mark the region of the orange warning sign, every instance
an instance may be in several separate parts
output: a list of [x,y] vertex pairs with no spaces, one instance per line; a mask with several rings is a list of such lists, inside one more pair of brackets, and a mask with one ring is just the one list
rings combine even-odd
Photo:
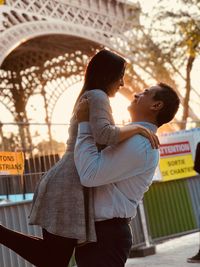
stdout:
[[0,151],[0,175],[19,175],[23,174],[24,170],[24,156],[22,152],[4,152]]

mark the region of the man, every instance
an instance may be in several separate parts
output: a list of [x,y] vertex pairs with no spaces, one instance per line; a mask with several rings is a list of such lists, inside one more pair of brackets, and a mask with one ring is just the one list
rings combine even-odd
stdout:
[[[199,142],[196,147],[196,150],[194,164],[194,170],[198,173],[200,174],[200,142]],[[192,257],[187,259],[187,262],[192,263],[200,263],[200,248],[198,252],[195,256]],[[200,215],[199,216],[200,218]]]
[[[158,150],[152,148],[149,140],[140,135],[136,135],[125,141],[117,145],[109,146],[100,152],[98,151],[93,138],[89,123],[86,101],[79,105],[77,113],[77,118],[79,122],[78,136],[75,151],[75,161],[81,182],[85,187],[94,187],[94,197],[95,223],[97,238],[97,242],[78,247],[75,254],[76,260],[78,267],[123,267],[128,257],[132,242],[132,237],[129,224],[131,218],[135,216],[137,207],[144,194],[148,189],[151,183],[159,158],[159,154]],[[129,108],[130,113],[132,120],[132,124],[136,122],[156,133],[156,128],[171,120],[177,112],[180,100],[174,90],[166,84],[160,83],[136,95]]]

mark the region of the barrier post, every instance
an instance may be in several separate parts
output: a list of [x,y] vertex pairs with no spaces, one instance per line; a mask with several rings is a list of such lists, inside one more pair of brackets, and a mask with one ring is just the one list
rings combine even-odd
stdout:
[[144,245],[140,247],[131,250],[130,258],[131,257],[143,257],[155,254],[156,252],[156,248],[154,244],[153,246],[150,242],[148,230],[147,224],[146,217],[144,209],[143,201],[140,201],[139,206],[139,210],[140,214],[141,222],[144,238]]

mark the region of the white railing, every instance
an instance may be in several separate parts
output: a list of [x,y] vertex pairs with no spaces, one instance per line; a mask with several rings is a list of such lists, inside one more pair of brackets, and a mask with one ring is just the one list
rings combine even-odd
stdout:
[[[31,201],[23,201],[25,202],[12,203],[11,205],[11,203],[0,205],[0,219],[1,223],[11,229],[22,232],[23,233],[32,235],[37,236],[41,236],[41,232],[39,227],[35,226],[29,226],[28,223],[28,217],[30,210],[31,205]],[[31,267],[35,266],[26,261],[15,253],[13,252],[9,249],[4,246],[0,246],[0,266],[3,267]],[[15,242],[14,239],[13,242]]]

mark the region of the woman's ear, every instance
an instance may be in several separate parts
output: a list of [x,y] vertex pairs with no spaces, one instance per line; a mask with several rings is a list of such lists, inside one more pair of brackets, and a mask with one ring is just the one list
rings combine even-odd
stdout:
[[158,111],[162,109],[164,105],[163,101],[156,101],[151,107],[151,109],[156,111],[157,110]]

